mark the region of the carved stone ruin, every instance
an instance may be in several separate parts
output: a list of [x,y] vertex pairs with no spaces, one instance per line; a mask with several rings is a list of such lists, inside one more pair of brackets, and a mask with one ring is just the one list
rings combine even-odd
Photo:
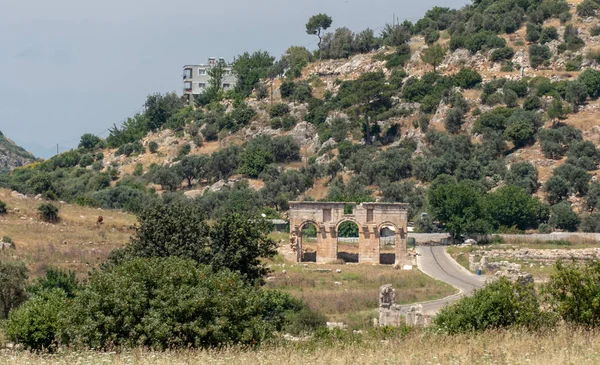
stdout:
[[430,315],[423,314],[423,309],[421,305],[417,305],[415,306],[411,306],[409,310],[406,315],[406,324],[409,326],[415,326],[426,327],[431,325],[432,320]]
[[[302,239],[302,229],[309,224],[313,224],[316,228],[316,263],[328,263],[338,259],[338,230],[341,224],[348,221],[355,223],[359,229],[358,246],[358,263],[380,264],[380,232],[385,227],[390,227],[395,236],[395,248],[394,261],[396,266],[403,267],[413,262],[407,253],[407,228],[408,204],[402,203],[390,203],[366,202],[361,204],[338,202],[290,202],[290,235],[295,238],[295,245],[298,261],[302,261],[303,244]],[[353,214],[344,214],[345,206],[353,206]]]
[[379,326],[399,326],[401,323],[401,306],[394,304],[395,300],[395,291],[391,284],[387,284],[380,287],[379,302]]

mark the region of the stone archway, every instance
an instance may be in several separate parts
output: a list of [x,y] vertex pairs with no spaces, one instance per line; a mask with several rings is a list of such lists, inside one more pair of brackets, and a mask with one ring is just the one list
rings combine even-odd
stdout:
[[[383,225],[393,225],[396,229],[396,241],[395,264],[402,266],[410,263],[406,250],[406,240],[408,204],[400,203],[364,203],[357,205],[353,203],[335,202],[290,202],[290,227],[291,233],[300,236],[302,228],[309,221],[317,226],[316,253],[316,259],[318,263],[334,262],[337,258],[337,237],[340,224],[346,221],[353,221],[358,227],[358,254],[360,263],[380,264],[380,231]],[[354,208],[352,214],[345,214],[344,207],[351,204]]]
[[[361,262],[359,261],[360,253],[359,255],[360,245],[360,232],[359,223],[352,219],[343,219],[336,225],[336,241],[337,259],[345,262],[356,263]],[[355,232],[343,232],[344,229],[355,230]],[[348,233],[350,234],[343,234]]]
[[[297,241],[297,245],[296,248],[299,262],[317,262],[317,252],[319,237],[319,227],[317,223],[313,221],[304,221],[300,226],[296,237]],[[314,238],[311,234],[307,236],[307,231],[312,227],[314,227]]]

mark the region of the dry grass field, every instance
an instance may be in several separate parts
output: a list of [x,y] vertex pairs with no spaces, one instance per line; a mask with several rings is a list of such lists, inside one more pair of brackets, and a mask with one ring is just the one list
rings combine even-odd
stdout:
[[121,352],[74,352],[68,351],[54,355],[44,355],[5,350],[0,353],[0,363],[14,365],[37,364],[134,364],[147,365],[170,364],[225,364],[229,365],[268,364],[413,364],[417,365],[442,364],[522,364],[540,365],[561,364],[600,364],[600,332],[592,332],[564,327],[560,327],[554,330],[541,332],[530,332],[515,330],[486,332],[486,333],[450,336],[437,335],[416,331],[403,338],[397,337],[388,339],[369,336],[354,336],[353,340],[339,341],[309,341],[305,343],[279,343],[253,350],[233,348],[222,350],[187,350],[176,352],[156,352],[140,350]]
[[[75,271],[79,277],[85,277],[91,268],[95,267],[105,259],[110,251],[125,244],[133,232],[132,227],[136,222],[135,216],[117,211],[100,210],[73,205],[55,203],[60,209],[59,214],[61,221],[56,224],[45,223],[40,220],[37,213],[37,208],[42,201],[37,201],[32,198],[17,198],[12,196],[10,190],[0,189],[0,199],[6,203],[9,210],[8,214],[0,216],[0,238],[8,235],[15,243],[17,249],[0,251],[0,258],[20,259],[26,262],[30,270],[30,277],[36,277],[44,274],[46,267],[51,266]],[[103,217],[104,221],[102,225],[95,224],[99,215]]]
[[[273,272],[265,287],[285,291],[307,303],[310,307],[323,313],[332,321],[340,321],[346,323],[352,329],[364,328],[370,326],[373,318],[377,317],[377,310],[380,286],[386,284],[392,284],[396,292],[396,303],[401,304],[406,304],[442,298],[454,294],[457,290],[449,285],[426,276],[417,270],[407,271],[397,270],[389,265],[377,265],[337,264],[325,265],[307,264],[306,268],[300,264],[282,266],[272,265]],[[341,272],[337,273],[338,268]]]

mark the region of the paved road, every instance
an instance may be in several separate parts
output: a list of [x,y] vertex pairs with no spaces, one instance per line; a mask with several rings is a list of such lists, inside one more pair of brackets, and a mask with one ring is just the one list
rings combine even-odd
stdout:
[[[422,303],[424,313],[434,313],[444,306],[457,300],[464,295],[469,295],[474,289],[482,287],[485,283],[486,277],[472,274],[462,267],[446,253],[446,247],[442,246],[419,246],[417,249],[418,256],[417,261],[419,269],[426,274],[434,278],[447,283],[453,286],[459,290],[458,294],[439,300]],[[405,306],[402,310],[408,310],[410,306]]]

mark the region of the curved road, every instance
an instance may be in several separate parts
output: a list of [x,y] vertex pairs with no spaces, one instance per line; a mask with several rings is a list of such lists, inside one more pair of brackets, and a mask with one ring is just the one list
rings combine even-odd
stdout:
[[[417,264],[419,269],[424,273],[433,278],[447,283],[458,289],[459,293],[442,299],[433,301],[420,303],[423,307],[423,312],[429,314],[434,313],[446,305],[459,299],[464,295],[470,295],[473,290],[484,286],[486,280],[486,276],[478,276],[469,272],[448,255],[444,246],[419,246],[417,249]],[[408,311],[411,305],[405,305],[402,309]]]

